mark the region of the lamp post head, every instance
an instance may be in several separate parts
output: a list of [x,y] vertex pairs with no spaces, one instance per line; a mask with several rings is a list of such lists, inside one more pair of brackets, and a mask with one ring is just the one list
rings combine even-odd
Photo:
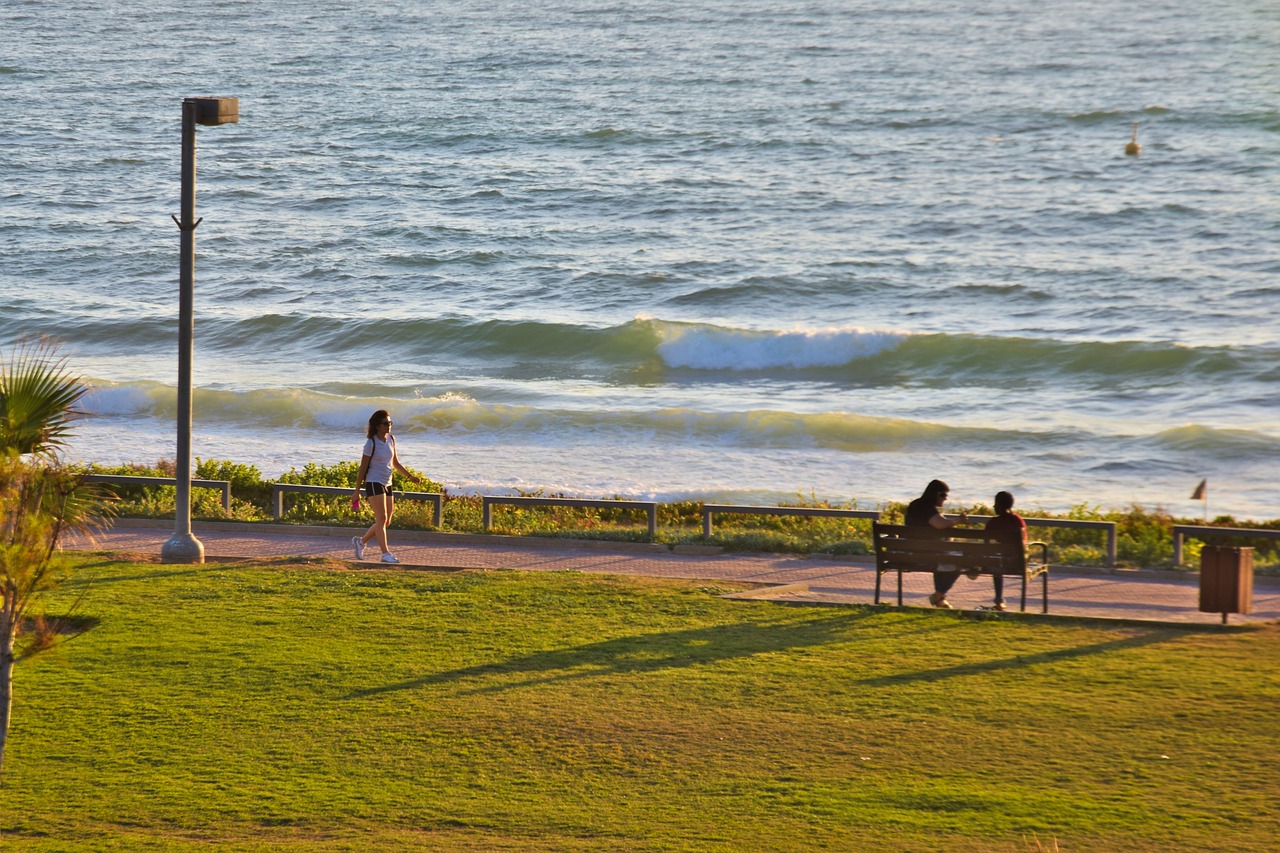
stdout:
[[195,111],[195,122],[201,125],[217,125],[231,123],[238,123],[238,98],[230,97],[198,97],[185,99],[194,103]]

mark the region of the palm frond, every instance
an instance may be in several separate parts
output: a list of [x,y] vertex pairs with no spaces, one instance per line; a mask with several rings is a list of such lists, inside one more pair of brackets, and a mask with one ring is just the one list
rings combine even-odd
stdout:
[[71,423],[84,413],[77,406],[88,389],[67,368],[67,359],[58,355],[56,342],[49,338],[41,338],[20,342],[0,368],[0,450],[13,450],[21,454],[49,454],[65,445],[71,430]]

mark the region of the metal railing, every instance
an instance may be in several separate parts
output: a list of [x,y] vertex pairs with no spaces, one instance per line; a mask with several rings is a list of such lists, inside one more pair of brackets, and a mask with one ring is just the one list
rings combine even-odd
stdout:
[[518,496],[482,496],[482,515],[484,532],[488,532],[491,527],[493,505],[544,506],[563,506],[583,508],[610,508],[643,511],[647,514],[649,537],[653,538],[656,534],[657,522],[657,502],[651,502],[603,499],[597,500],[583,499],[530,497]]
[[[304,484],[285,484],[277,483],[272,485],[272,517],[278,519],[284,515],[284,496],[285,492],[300,493],[309,493],[325,495],[339,495],[349,497],[354,494],[354,487],[319,486]],[[442,525],[443,511],[443,497],[442,493],[397,491],[394,497],[402,499],[430,501],[433,505],[433,526],[438,528]]]
[[880,518],[880,511],[809,507],[729,505],[704,504],[702,510],[703,537],[710,538],[712,530],[712,514],[717,513],[728,513],[777,516],[838,517],[876,520]]
[[[84,477],[84,482],[111,484],[149,486],[151,487],[164,486],[177,487],[177,478],[156,477],[125,475],[89,474]],[[229,481],[222,481],[194,479],[190,481],[192,488],[205,488],[221,490],[222,496],[222,507],[229,512],[231,508],[231,485]]]
[[[483,528],[488,533],[492,524],[492,506],[498,505],[628,509],[646,512],[649,537],[656,537],[658,502],[611,499],[585,499],[482,495]],[[880,511],[808,507],[704,504],[701,511],[704,538],[712,536],[712,515],[722,513],[776,516],[834,517],[879,520]],[[1182,564],[1184,538],[1241,537],[1280,539],[1280,530],[1263,528],[1237,528],[1176,524],[1172,528],[1174,565]],[[1100,530],[1106,533],[1107,565],[1113,567],[1117,561],[1117,523],[1105,521],[1024,517],[1027,526],[1033,527]],[[272,483],[272,518],[284,515],[283,501],[285,492],[327,495],[352,495],[352,487],[343,487]],[[100,474],[89,474],[84,477],[86,482],[124,485],[177,487],[177,478]],[[430,501],[433,505],[433,525],[442,527],[444,496],[439,492],[396,492],[397,498]],[[222,507],[229,512],[231,508],[231,485],[229,481],[191,479],[192,487],[220,490]],[[992,516],[969,515],[971,522],[987,522]]]
[[[1052,519],[1023,516],[1024,520],[1028,527],[1062,528],[1073,529],[1090,529],[1106,531],[1107,536],[1107,567],[1114,567],[1117,561],[1117,523],[1113,522],[1070,519]],[[985,522],[990,520],[993,516],[968,515],[969,521],[978,521]]]
[[1183,543],[1184,537],[1192,537],[1202,539],[1213,537],[1238,537],[1280,539],[1280,530],[1271,529],[1218,527],[1203,525],[1180,525],[1176,524],[1172,526],[1173,536],[1173,561],[1175,566],[1181,565],[1183,554]]

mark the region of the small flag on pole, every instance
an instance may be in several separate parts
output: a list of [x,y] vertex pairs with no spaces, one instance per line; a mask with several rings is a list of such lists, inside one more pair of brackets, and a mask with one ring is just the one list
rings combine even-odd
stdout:
[[1191,500],[1205,500],[1207,493],[1207,479],[1203,479],[1196,488],[1191,496]]

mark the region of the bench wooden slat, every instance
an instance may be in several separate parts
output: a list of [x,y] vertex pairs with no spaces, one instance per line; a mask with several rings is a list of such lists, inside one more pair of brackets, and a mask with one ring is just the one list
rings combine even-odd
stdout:
[[920,572],[949,571],[978,571],[985,574],[1020,575],[1028,572],[1031,568],[1024,564],[1009,562],[999,555],[989,556],[920,554],[886,555],[882,562],[886,570],[893,571]]
[[941,557],[950,554],[976,556],[1002,556],[1013,553],[1014,546],[997,543],[986,542],[909,539],[903,538],[882,540],[886,553],[923,554],[933,554]]

